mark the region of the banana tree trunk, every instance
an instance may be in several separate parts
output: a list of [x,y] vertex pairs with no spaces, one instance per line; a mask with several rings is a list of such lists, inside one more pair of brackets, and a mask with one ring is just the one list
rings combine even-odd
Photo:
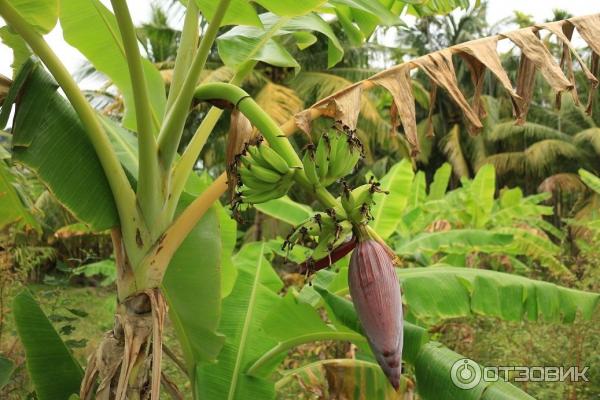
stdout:
[[135,282],[122,239],[121,231],[114,229],[111,234],[114,248],[117,269],[118,303],[113,328],[106,333],[94,353],[90,356],[80,390],[80,399],[116,400],[133,399],[158,399],[161,379],[162,335],[167,308],[165,299],[159,288],[143,289],[123,298],[122,293],[132,293],[131,289]]

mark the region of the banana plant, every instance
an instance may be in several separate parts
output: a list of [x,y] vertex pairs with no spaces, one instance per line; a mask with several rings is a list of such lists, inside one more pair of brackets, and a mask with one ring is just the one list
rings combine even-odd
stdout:
[[[22,63],[2,107],[5,119],[13,100],[17,104],[13,126],[13,159],[30,167],[76,217],[96,229],[111,229],[117,273],[117,308],[114,325],[91,356],[80,384],[80,398],[158,398],[161,381],[175,397],[180,396],[161,371],[162,339],[167,310],[181,344],[185,368],[196,398],[248,398],[247,393],[261,393],[254,398],[272,398],[273,388],[263,384],[269,370],[289,347],[322,337],[353,339],[372,349],[380,366],[399,367],[397,360],[387,360],[389,337],[357,307],[358,315],[367,336],[367,341],[356,331],[326,325],[309,304],[297,304],[295,298],[281,299],[272,290],[279,287],[272,270],[263,271],[263,255],[253,256],[255,270],[250,273],[238,266],[236,283],[222,282],[221,257],[228,257],[221,232],[223,212],[216,203],[228,187],[232,192],[232,206],[235,213],[285,194],[295,185],[314,194],[325,210],[308,220],[286,246],[307,235],[319,237],[311,262],[322,263],[352,234],[359,246],[371,240],[379,246],[378,261],[386,265],[387,289],[397,287],[390,249],[368,223],[376,195],[385,191],[377,181],[353,189],[346,186],[338,199],[328,187],[352,171],[362,152],[355,133],[361,90],[379,85],[399,95],[409,76],[405,69],[400,86],[389,79],[399,71],[394,69],[323,100],[280,127],[238,85],[258,61],[289,67],[289,58],[274,37],[275,33],[296,26],[321,32],[318,27],[298,22],[312,12],[334,12],[344,26],[358,26],[361,31],[372,32],[373,24],[398,22],[396,2],[332,1],[311,0],[303,2],[260,0],[255,2],[279,17],[273,24],[258,17],[251,3],[241,0],[189,1],[168,96],[159,73],[141,54],[126,1],[112,0],[112,12],[98,1],[40,1],[0,0],[0,11],[19,50],[28,49],[39,59]],[[79,49],[97,69],[111,78],[123,96],[125,111],[121,125],[97,115],[44,37],[59,19],[67,42]],[[227,175],[221,175],[206,187],[191,173],[197,157],[222,112],[219,108],[232,108],[231,157]],[[231,82],[196,85],[222,25],[241,24],[266,28],[265,34],[250,36],[250,52],[220,50],[222,59],[236,70]],[[307,323],[296,331],[281,330],[282,324],[264,324],[278,341],[251,342],[250,338],[265,311],[276,308],[282,307],[274,318],[292,316],[298,308],[307,312]],[[287,136],[299,129],[310,131],[310,122],[321,115],[338,121],[335,129],[321,135],[318,144],[300,156]],[[214,104],[182,155],[177,152],[191,101],[205,101]],[[419,147],[412,130],[410,108],[397,107],[414,153]],[[413,350],[407,333],[408,355],[418,355],[426,367],[430,356],[440,353],[433,345]],[[477,118],[449,80],[437,81],[451,90],[474,126],[479,126]],[[421,381],[434,380],[443,389],[448,379],[442,367],[430,372],[424,367]],[[501,386],[485,393],[504,397],[517,389]],[[430,59],[416,63],[434,77],[439,76]],[[40,374],[37,355],[28,359],[31,376]],[[200,13],[210,22],[199,40],[198,21]],[[27,327],[29,307],[17,311],[17,318]],[[56,398],[38,383],[39,398]],[[391,334],[402,338],[396,314]],[[422,182],[419,178],[414,203],[421,201]],[[332,43],[332,63],[339,58],[339,49]],[[477,211],[478,226],[486,216],[486,208]],[[131,131],[135,132],[137,151],[131,152]],[[349,266],[360,271],[368,257]],[[571,22],[588,28],[590,19]],[[231,294],[222,301],[224,287],[231,287]],[[430,55],[447,60],[448,52]],[[396,374],[387,378],[398,388]],[[72,388],[75,374],[70,374],[68,388]],[[257,336],[265,335],[263,328],[257,328]],[[444,6],[465,2],[444,1]],[[35,332],[24,330],[23,337]]]
[[497,254],[509,257],[513,267],[520,270],[527,267],[516,256],[525,256],[532,261],[539,262],[553,273],[570,276],[570,272],[559,261],[560,247],[549,239],[560,240],[565,237],[562,232],[543,218],[553,213],[551,207],[540,204],[550,196],[545,193],[525,197],[519,187],[501,189],[499,196],[495,196],[496,187],[494,168],[491,164],[482,166],[473,180],[462,178],[460,187],[447,192],[451,171],[449,164],[445,164],[437,170],[428,189],[423,172],[413,172],[410,162],[405,160],[392,167],[382,179],[382,188],[389,191],[389,195],[378,194],[373,212],[374,218],[371,225],[379,235],[395,243],[395,252],[409,261],[424,265],[433,263],[432,258],[455,265],[464,266],[467,254]]

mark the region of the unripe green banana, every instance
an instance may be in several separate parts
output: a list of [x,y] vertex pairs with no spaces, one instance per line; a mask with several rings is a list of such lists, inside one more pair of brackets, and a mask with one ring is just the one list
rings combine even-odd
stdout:
[[258,179],[268,183],[276,183],[280,181],[282,177],[282,175],[270,169],[268,169],[258,165],[254,165],[250,168],[250,172]]
[[320,183],[319,177],[317,171],[315,161],[315,156],[312,150],[308,149],[305,153],[302,160],[305,173],[309,182],[314,185],[319,185]]
[[351,146],[349,148],[349,156],[345,158],[345,162],[344,166],[343,171],[344,176],[352,172],[356,166],[359,160],[361,159],[362,155],[359,149],[358,149]]
[[247,151],[253,161],[253,163],[267,169],[272,169],[271,165],[268,161],[263,158],[257,146],[248,146]]
[[251,187],[242,188],[242,202],[250,204],[258,204],[282,197],[288,192],[293,182],[293,173],[282,176],[279,182],[270,186],[267,190],[263,189],[258,190]]
[[328,176],[328,184],[332,183],[347,175],[354,166],[356,162],[352,163],[353,159],[351,152],[351,148],[349,145],[347,138],[344,134],[336,133],[337,139],[335,142],[335,147],[332,146],[332,153],[330,157],[330,162]]
[[273,200],[273,191],[257,191],[249,188],[242,191],[242,199],[244,203],[251,204],[258,204]]
[[343,189],[343,190],[340,196],[340,200],[343,208],[348,214],[348,210],[352,210],[353,208],[353,202],[351,202],[352,193],[345,181],[342,181]]
[[241,165],[249,169],[254,165],[256,164],[256,163],[249,153],[244,153],[246,154],[241,155],[239,159],[241,161]]
[[243,167],[238,170],[241,180],[242,184],[247,187],[252,189],[264,191],[268,191],[273,189],[273,183],[268,183],[264,181],[257,178],[253,173],[253,172],[245,167]]
[[315,162],[319,178],[319,181],[324,182],[327,176],[329,165],[330,148],[328,140],[328,137],[325,132],[321,137],[318,143],[315,154]]
[[258,150],[262,158],[267,162],[268,162],[272,169],[276,170],[281,174],[286,174],[290,169],[290,168],[286,161],[275,151],[271,148],[263,144],[258,147]]
[[331,151],[328,175],[328,180],[332,182],[345,176],[344,171],[344,167],[350,155],[349,152],[349,147],[345,135],[335,132],[330,137],[332,150]]

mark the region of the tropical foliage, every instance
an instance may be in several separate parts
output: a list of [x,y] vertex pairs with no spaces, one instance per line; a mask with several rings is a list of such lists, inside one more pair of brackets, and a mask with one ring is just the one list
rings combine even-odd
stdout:
[[[572,18],[468,42],[497,32],[484,24],[485,6],[463,0],[423,1],[308,0],[303,2],[263,0],[192,1],[152,7],[152,20],[135,28],[126,0],[111,0],[111,8],[99,1],[0,0],[0,38],[14,53],[13,77],[0,79],[0,191],[1,246],[7,250],[0,260],[0,336],[4,322],[4,288],[12,292],[11,312],[35,399],[158,399],[161,393],[175,399],[267,399],[288,395],[296,384],[325,398],[399,398],[415,394],[424,399],[526,399],[533,398],[511,382],[481,382],[467,391],[453,384],[451,367],[464,356],[437,341],[435,326],[457,318],[489,317],[507,321],[571,324],[596,319],[600,294],[575,284],[584,272],[564,254],[567,247],[591,256],[600,234],[596,211],[600,192],[595,100],[598,70],[598,15]],[[402,289],[403,327],[402,378],[396,392],[380,368],[382,360],[360,307],[349,299],[348,279],[353,267],[345,253],[366,236],[379,243]],[[81,359],[72,353],[87,343],[63,339],[77,329],[70,323],[90,316],[79,308],[63,307],[68,314],[45,313],[36,298],[34,287],[16,290],[19,282],[37,281],[49,264],[57,270],[43,278],[48,286],[77,281],[116,291],[113,322]],[[65,40],[87,58],[78,78],[102,81],[98,90],[83,91],[44,38],[59,22]],[[284,366],[298,348],[328,342],[333,350],[328,358]],[[18,361],[0,355],[0,390],[21,368]],[[412,48],[393,49],[376,42],[379,35],[392,30]],[[591,49],[589,68],[570,41],[575,29]],[[519,50],[500,56],[495,48],[498,40],[510,41]],[[419,19],[414,29],[398,29],[407,13]],[[563,102],[560,111],[547,111],[549,101]],[[463,17],[443,16],[459,7],[467,12]],[[588,109],[582,111],[578,93],[589,97]],[[178,30],[169,25],[170,12],[179,18]],[[420,55],[403,63],[406,54]],[[566,192],[578,195],[564,201]]]

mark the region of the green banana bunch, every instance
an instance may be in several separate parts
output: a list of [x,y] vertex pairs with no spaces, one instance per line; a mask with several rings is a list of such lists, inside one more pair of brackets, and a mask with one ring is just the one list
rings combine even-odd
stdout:
[[346,220],[338,220],[334,210],[330,209],[325,212],[320,212],[306,220],[297,227],[288,236],[283,245],[283,250],[288,249],[292,249],[295,244],[309,238],[318,238],[317,244],[310,258],[315,259],[320,259],[326,256],[336,247],[342,244],[352,232],[352,224]]
[[236,203],[257,204],[269,201],[283,196],[287,193],[294,182],[294,174],[295,170],[289,166],[285,160],[274,150],[258,140],[256,144],[247,146],[244,150],[236,159],[236,172],[238,180],[238,189]]
[[364,223],[364,221],[372,219],[370,212],[370,207],[374,204],[373,197],[374,193],[387,193],[381,190],[379,182],[371,181],[368,183],[360,186],[352,190],[343,182],[343,191],[341,197],[341,203],[347,214],[349,220],[356,224]]
[[345,128],[342,130],[335,128],[321,136],[316,146],[309,145],[303,157],[303,166],[307,177],[310,183],[317,186],[327,187],[336,181],[352,172],[363,153],[361,144],[354,132]]

